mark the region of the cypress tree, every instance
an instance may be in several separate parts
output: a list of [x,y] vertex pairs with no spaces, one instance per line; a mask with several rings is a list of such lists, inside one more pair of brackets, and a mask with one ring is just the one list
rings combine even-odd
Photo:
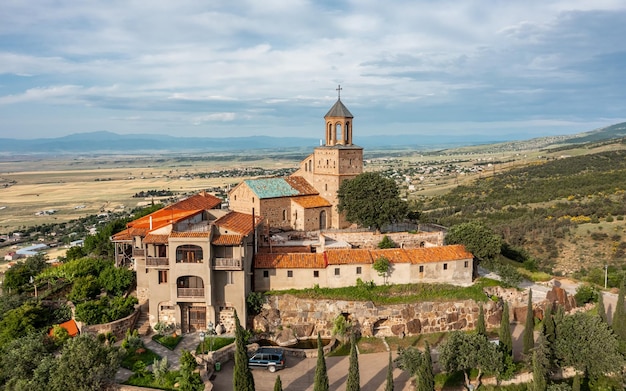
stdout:
[[603,298],[603,293],[604,292],[600,291],[598,296],[597,309],[598,315],[602,321],[608,324],[608,320],[604,303]]
[[351,345],[349,361],[349,371],[346,384],[346,391],[360,391],[360,379],[358,359],[357,349],[356,342],[356,337],[354,332],[351,337]]
[[386,380],[385,391],[394,391],[393,370],[393,365],[392,360],[391,351],[389,351],[389,357]]
[[283,391],[282,386],[282,382],[279,375],[277,375],[275,382],[273,391]]
[[510,328],[510,323],[508,302],[504,301],[503,306],[503,312],[500,326],[499,330],[499,334],[500,346],[502,347],[502,351],[506,354],[512,356],[513,352],[512,347],[513,347],[512,340],[512,336]]
[[247,347],[245,342],[244,331],[243,327],[241,326],[236,310],[235,313],[235,348],[234,359],[233,382],[233,387],[235,391],[255,391],[254,379],[248,365]]
[[545,391],[547,388],[547,384],[550,365],[548,343],[543,332],[538,339],[538,345],[536,349],[534,349],[532,356],[533,380],[533,387],[534,391]]
[[556,330],[555,321],[552,313],[553,311],[552,303],[548,303],[544,311],[543,330],[549,343],[554,344],[556,337]]
[[572,391],[580,391],[581,387],[580,377],[578,373],[577,373],[574,378],[572,386]]
[[420,366],[418,369],[417,378],[417,384],[416,391],[434,391],[434,375],[431,354],[430,346],[427,341],[425,345],[424,357]]
[[478,335],[483,335],[481,336],[487,337],[487,333],[486,329],[484,311],[483,305],[482,302],[479,306],[479,314],[476,326],[476,331]]
[[615,311],[613,316],[612,323],[612,327],[615,333],[618,338],[619,343],[622,354],[626,353],[626,308],[624,307],[625,291],[625,282],[623,279],[622,281],[619,292]]
[[532,288],[529,292],[526,319],[524,328],[523,341],[523,351],[524,355],[528,355],[531,350],[534,346],[534,317],[532,303]]
[[318,352],[316,368],[314,380],[314,391],[329,391],[329,378],[328,378],[326,365],[320,333],[318,332],[317,342],[318,344]]

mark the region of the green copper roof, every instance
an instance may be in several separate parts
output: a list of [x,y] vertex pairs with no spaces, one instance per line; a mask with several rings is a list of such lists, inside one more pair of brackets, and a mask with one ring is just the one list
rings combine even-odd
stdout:
[[247,185],[260,199],[299,195],[301,193],[292,187],[284,178],[268,178],[266,179],[262,179],[246,180],[244,181]]

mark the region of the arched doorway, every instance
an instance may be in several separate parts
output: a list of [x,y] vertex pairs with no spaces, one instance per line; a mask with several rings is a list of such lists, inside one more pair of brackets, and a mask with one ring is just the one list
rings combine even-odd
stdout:
[[326,211],[321,211],[319,217],[319,226],[320,230],[322,230],[326,229],[327,225],[326,220],[327,220],[327,216]]

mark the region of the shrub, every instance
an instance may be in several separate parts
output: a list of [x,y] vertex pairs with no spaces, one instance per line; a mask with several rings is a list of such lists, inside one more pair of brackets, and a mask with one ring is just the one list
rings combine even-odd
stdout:
[[585,304],[592,302],[596,302],[598,299],[598,292],[590,285],[583,284],[585,285],[579,285],[574,296],[578,306],[582,306]]
[[90,301],[76,305],[76,319],[89,325],[106,323],[120,319],[121,319],[129,315],[134,311],[134,307],[138,302],[135,297],[130,297],[126,298],[122,297],[118,297],[111,299],[105,296],[99,300]]
[[265,295],[261,292],[252,292],[247,295],[246,301],[247,307],[253,316],[254,315],[259,314],[265,301]]
[[94,299],[101,292],[101,288],[99,283],[95,276],[89,275],[75,278],[75,280],[72,289],[68,295],[69,300],[75,303],[82,302],[88,300]]
[[386,235],[384,235],[382,239],[378,244],[377,247],[381,249],[385,249],[398,247],[397,246],[397,244],[391,239]]

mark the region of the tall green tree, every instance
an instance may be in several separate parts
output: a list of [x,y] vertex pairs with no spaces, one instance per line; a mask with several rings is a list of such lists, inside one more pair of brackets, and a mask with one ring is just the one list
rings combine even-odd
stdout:
[[387,284],[387,278],[390,276],[393,266],[389,259],[383,256],[377,258],[372,265],[373,269],[377,272],[378,275],[384,279],[384,283]]
[[241,326],[236,310],[235,313],[235,350],[234,359],[233,382],[234,391],[255,391],[254,379],[248,365],[248,360],[247,349],[243,327]]
[[383,176],[376,172],[365,172],[354,178],[342,182],[337,193],[339,201],[338,206],[338,211],[345,214],[348,221],[364,226],[374,227],[378,232],[385,225],[402,219],[406,216],[408,208],[407,203],[400,198],[399,190],[394,180]]
[[105,346],[89,335],[81,335],[70,340],[64,345],[59,357],[55,360],[56,364],[51,374],[50,383],[48,389],[55,390],[101,390],[114,383],[114,378],[121,363],[122,353],[117,347]]
[[556,355],[563,366],[572,366],[578,371],[587,375],[591,379],[597,379],[606,374],[620,372],[624,364],[624,359],[619,351],[616,334],[612,333],[609,327],[596,316],[591,316],[584,313],[578,313],[565,316],[561,322],[557,323]]
[[502,317],[499,330],[499,338],[501,349],[507,356],[512,356],[513,352],[512,334],[510,328],[510,320],[508,302],[504,300],[503,306],[503,310]]
[[346,391],[360,391],[360,376],[359,369],[358,356],[356,342],[356,335],[353,333],[350,340],[351,346],[349,360],[349,370],[347,379],[346,384]]
[[534,316],[532,302],[532,289],[531,289],[528,296],[527,309],[526,317],[523,334],[523,351],[524,355],[528,355],[534,346]]
[[581,386],[580,377],[578,373],[577,373],[574,378],[572,386],[572,391],[579,391],[581,390]]
[[317,341],[318,347],[316,368],[314,380],[314,391],[329,391],[329,379],[327,374],[327,370],[321,337],[318,331]]
[[490,260],[495,258],[501,251],[503,242],[502,237],[486,226],[482,222],[473,221],[452,226],[448,231],[445,238],[446,244],[463,244],[469,252],[470,252],[479,260]]
[[425,344],[425,351],[424,351],[422,363],[419,367],[417,373],[417,384],[416,391],[434,391],[434,374],[431,353],[430,346],[427,341]]
[[479,305],[479,314],[476,325],[476,333],[485,337],[487,337],[487,332],[485,322],[485,318],[483,305],[481,302]]
[[626,279],[623,279],[621,283],[616,306],[612,321],[612,328],[614,332],[618,339],[620,350],[622,354],[626,354],[626,314],[625,301],[626,288],[625,284]]
[[545,391],[547,387],[547,383],[549,378],[550,364],[550,351],[548,347],[548,342],[543,332],[538,339],[538,346],[533,350],[532,355],[533,383],[533,391]]
[[394,391],[393,370],[393,364],[392,360],[391,351],[389,351],[389,356],[387,372],[386,380],[385,391]]
[[606,309],[604,304],[603,293],[604,292],[600,291],[598,296],[597,309],[598,315],[602,321],[607,323],[608,325],[608,320],[606,312]]
[[279,377],[281,376],[277,375],[275,382],[273,391],[283,391],[281,378]]
[[[443,369],[448,372],[462,371],[465,379],[465,386],[468,390],[472,388],[477,389],[482,385],[482,376],[485,374],[497,374],[503,371],[502,362],[503,364],[502,353],[496,346],[483,336],[476,334],[469,334],[458,332],[453,332],[446,341],[439,348],[440,355],[439,362]],[[478,372],[475,386],[471,381],[469,372],[475,368]]]
[[411,346],[407,348],[399,348],[397,358],[396,356],[395,362],[398,367],[404,371],[408,372],[410,378],[411,377],[416,376],[419,370],[423,363],[424,359],[424,353],[414,347]]

